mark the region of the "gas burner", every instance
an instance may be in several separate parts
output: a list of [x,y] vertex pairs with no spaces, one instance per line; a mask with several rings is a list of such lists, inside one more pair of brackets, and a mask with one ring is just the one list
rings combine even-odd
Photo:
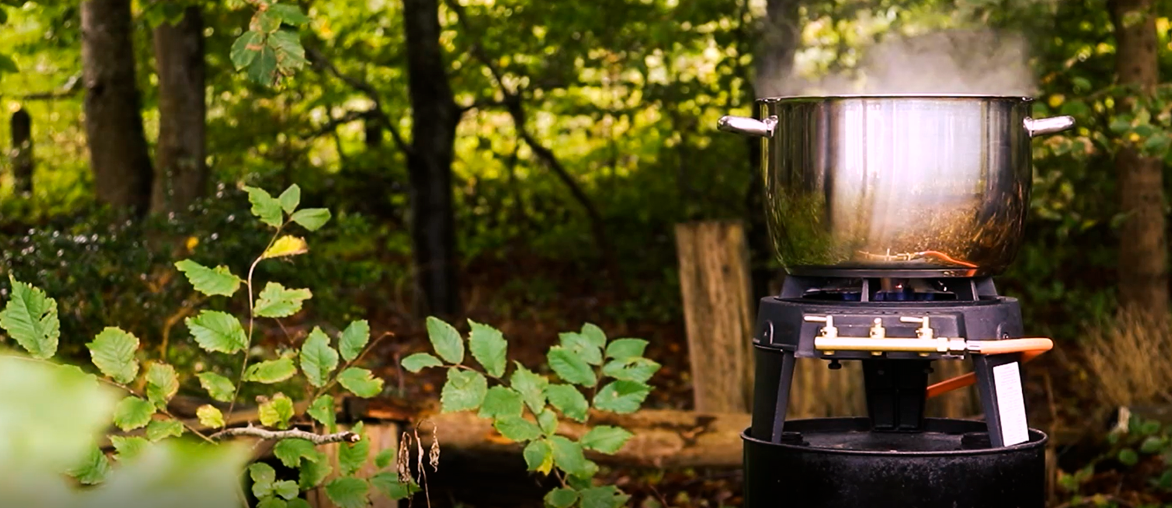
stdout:
[[885,278],[855,277],[841,278],[788,276],[785,281],[779,298],[791,301],[832,302],[974,302],[996,299],[997,293],[990,278]]

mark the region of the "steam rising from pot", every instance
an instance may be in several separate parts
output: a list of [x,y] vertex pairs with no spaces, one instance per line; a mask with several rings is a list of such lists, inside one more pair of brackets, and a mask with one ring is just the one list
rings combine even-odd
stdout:
[[804,82],[797,78],[774,88],[780,95],[899,94],[955,94],[1032,96],[1036,90],[1033,72],[1029,64],[1028,46],[1023,36],[989,30],[949,30],[911,37],[891,37],[864,50],[863,60],[854,72],[829,76],[816,82]]

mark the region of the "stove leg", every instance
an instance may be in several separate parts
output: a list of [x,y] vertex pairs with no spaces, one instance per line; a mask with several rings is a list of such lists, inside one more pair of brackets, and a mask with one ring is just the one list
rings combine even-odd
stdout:
[[1008,354],[987,356],[978,354],[972,356],[982,408],[985,418],[992,447],[1011,446],[1028,440],[1028,428],[1026,420],[1020,372],[1020,354]]
[[774,418],[772,429],[771,441],[775,443],[780,443],[782,439],[783,430],[786,417],[791,385],[796,360],[793,351],[785,351],[782,358],[781,371],[779,376],[776,402],[774,410]]

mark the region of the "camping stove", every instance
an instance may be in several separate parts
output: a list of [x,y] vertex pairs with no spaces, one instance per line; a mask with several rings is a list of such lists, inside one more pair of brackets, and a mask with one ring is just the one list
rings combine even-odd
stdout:
[[[1041,508],[1045,503],[1045,434],[1028,428],[1022,388],[1022,352],[1049,348],[1047,339],[1023,339],[1022,318],[1017,300],[998,295],[991,278],[878,278],[841,269],[834,277],[787,276],[780,296],[761,299],[754,338],[756,370],[752,425],[744,434],[746,506],[952,508]],[[868,416],[785,421],[796,358],[820,358],[835,370],[844,361],[862,361]],[[924,418],[925,400],[932,394],[970,383],[977,384],[985,421]],[[928,376],[935,361],[971,361],[975,375],[928,387]]]

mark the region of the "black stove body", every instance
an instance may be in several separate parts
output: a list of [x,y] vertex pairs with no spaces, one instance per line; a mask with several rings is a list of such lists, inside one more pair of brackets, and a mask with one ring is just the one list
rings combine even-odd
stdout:
[[[991,278],[892,279],[841,274],[837,277],[787,277],[781,295],[760,300],[754,342],[756,368],[752,425],[745,433],[746,507],[844,507],[1041,508],[1044,504],[1045,481],[1044,434],[1027,427],[1021,385],[1020,354],[981,355],[966,348],[967,342],[1022,338],[1024,329],[1017,300],[998,295]],[[827,418],[785,421],[796,358],[818,358],[828,361],[832,370],[845,361],[862,361],[868,414],[866,418]],[[930,419],[924,416],[929,374],[934,361],[972,361],[985,421]]]

